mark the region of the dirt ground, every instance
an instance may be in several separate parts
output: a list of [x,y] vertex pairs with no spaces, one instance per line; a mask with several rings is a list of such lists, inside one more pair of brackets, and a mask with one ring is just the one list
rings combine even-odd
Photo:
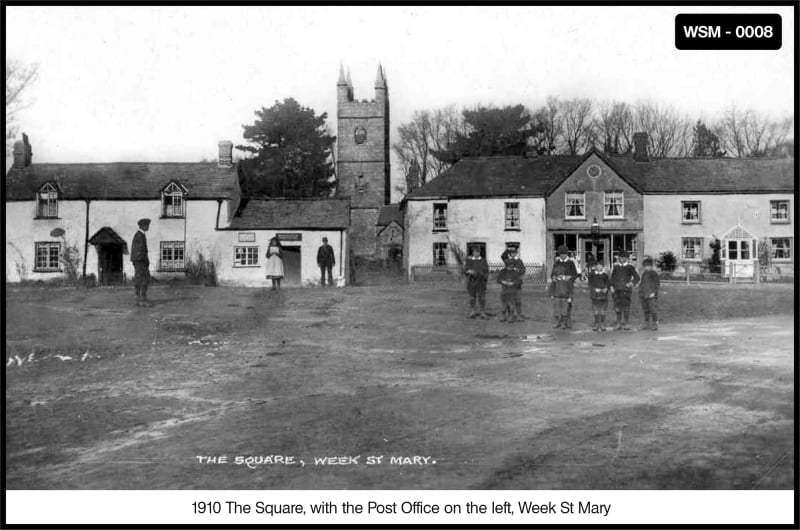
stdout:
[[[793,487],[794,286],[662,286],[659,331],[591,332],[588,295],[578,289],[574,331],[552,330],[543,286],[525,286],[523,306],[529,320],[514,324],[466,319],[466,292],[460,284],[286,290],[276,293],[257,289],[157,286],[151,290],[154,308],[135,308],[131,288],[80,289],[6,286],[6,468],[8,489],[789,489]],[[499,296],[493,285],[488,296],[490,310],[498,310]],[[633,300],[633,324],[642,322],[638,300]],[[236,458],[254,457],[249,466]],[[214,464],[197,456],[218,457]]]

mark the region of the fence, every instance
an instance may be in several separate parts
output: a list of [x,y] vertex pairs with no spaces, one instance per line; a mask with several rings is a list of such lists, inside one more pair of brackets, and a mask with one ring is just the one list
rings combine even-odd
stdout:
[[698,268],[686,267],[681,272],[660,272],[659,276],[662,280],[686,283],[729,283],[733,284],[742,283],[794,282],[793,275],[769,272],[756,264],[727,262],[721,272],[711,272],[705,267]]
[[[456,265],[445,266],[423,265],[415,265],[411,267],[410,279],[412,282],[425,281],[457,280],[463,278],[463,267]],[[523,281],[530,283],[547,283],[546,269],[545,265],[536,263],[525,263],[525,272],[523,276]],[[489,275],[491,280],[504,267],[503,262],[489,262]]]

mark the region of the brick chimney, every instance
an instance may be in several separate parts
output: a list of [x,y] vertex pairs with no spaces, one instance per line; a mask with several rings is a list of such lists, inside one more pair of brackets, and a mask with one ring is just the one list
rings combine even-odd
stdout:
[[218,163],[219,167],[224,167],[229,168],[233,166],[232,152],[233,148],[233,143],[228,140],[224,140],[218,142],[219,152],[219,156]]
[[31,146],[28,140],[28,136],[24,133],[22,135],[22,140],[15,141],[13,148],[13,153],[14,157],[13,168],[18,169],[22,169],[32,164],[32,151]]
[[634,148],[633,157],[635,161],[645,162],[649,161],[647,149],[648,141],[648,134],[645,132],[638,132],[633,134],[633,138]]

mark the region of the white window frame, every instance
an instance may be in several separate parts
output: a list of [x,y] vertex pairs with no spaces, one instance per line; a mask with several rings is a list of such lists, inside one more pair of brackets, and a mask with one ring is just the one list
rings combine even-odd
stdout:
[[[34,272],[61,272],[61,243],[59,242],[40,241],[35,243],[34,266]],[[46,262],[43,267],[40,264],[40,249],[44,250],[44,258]],[[56,253],[52,253],[54,249]]]
[[41,187],[37,193],[36,213],[36,217],[40,219],[51,219],[58,218],[58,190],[50,183],[46,183]]
[[[432,247],[433,253],[433,267],[446,267],[447,265],[448,243],[438,242],[434,242]],[[441,263],[437,263],[437,253],[440,253]]]
[[[681,222],[684,224],[701,224],[701,201],[697,200],[687,200],[685,201],[681,201]],[[687,205],[696,203],[697,207],[697,215],[696,219],[687,218]]]
[[[681,238],[681,259],[689,261],[702,261],[703,257],[703,246],[704,242],[702,237],[688,236]],[[700,242],[695,246],[693,246],[694,254],[693,256],[687,256],[687,241]]]
[[[185,241],[161,241],[159,252],[159,271],[170,272],[181,272],[185,270]],[[171,250],[172,255],[170,259],[165,259],[165,250]],[[175,257],[177,249],[180,249],[182,258],[179,260]]]
[[[789,223],[790,221],[789,214],[790,216],[790,201],[787,199],[780,200],[770,200],[770,222],[776,224],[780,224]],[[785,204],[785,217],[776,217],[775,213],[780,211],[779,207],[778,207],[781,203]]]
[[[586,220],[586,209],[585,192],[565,192],[565,211],[564,209],[565,219],[575,219]],[[578,206],[580,207],[581,215],[570,215],[570,205]],[[571,200],[576,202],[571,203]]]
[[[181,218],[185,217],[185,203],[183,190],[175,183],[171,182],[162,192],[162,196],[161,200],[162,204],[162,216],[165,218]],[[169,206],[166,201],[169,196],[171,204]],[[176,202],[180,206],[176,209]]]
[[[775,262],[788,262],[792,261],[792,237],[770,237],[770,250],[771,260]],[[784,240],[788,243],[785,248],[786,257],[776,257],[776,253],[777,247],[775,243],[776,240]]]
[[521,230],[520,206],[520,202],[505,202],[505,230]]
[[448,231],[447,224],[448,203],[433,203],[433,231]]
[[[609,192],[604,192],[603,207],[603,219],[624,219],[624,191],[611,191]],[[609,207],[612,205],[611,199],[619,195],[619,215],[610,215],[608,212]]]
[[234,247],[234,257],[233,266],[237,268],[248,267],[259,267],[258,259],[259,255],[259,246],[243,246],[239,245]]

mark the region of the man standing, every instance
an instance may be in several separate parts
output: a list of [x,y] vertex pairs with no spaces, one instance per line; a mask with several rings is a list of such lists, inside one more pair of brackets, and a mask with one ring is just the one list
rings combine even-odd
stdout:
[[335,263],[335,256],[333,248],[328,243],[327,237],[323,237],[322,240],[323,244],[318,248],[317,262],[321,272],[321,284],[324,288],[326,284],[326,272],[327,270],[328,285],[333,286],[332,271],[333,266]]
[[138,225],[139,229],[134,236],[131,247],[131,261],[135,269],[134,282],[136,297],[136,305],[142,307],[148,307],[152,305],[147,299],[147,290],[149,282],[149,261],[147,243],[145,232],[149,229],[150,219],[144,218],[138,221]]
[[574,291],[574,282],[578,275],[574,261],[569,260],[568,255],[569,252],[566,246],[562,245],[557,248],[557,255],[553,266],[551,270],[551,282],[548,288],[550,292],[550,296],[554,299],[554,315],[555,323],[554,328],[557,329],[563,326],[566,329],[571,329],[572,325],[571,318],[571,308]]

